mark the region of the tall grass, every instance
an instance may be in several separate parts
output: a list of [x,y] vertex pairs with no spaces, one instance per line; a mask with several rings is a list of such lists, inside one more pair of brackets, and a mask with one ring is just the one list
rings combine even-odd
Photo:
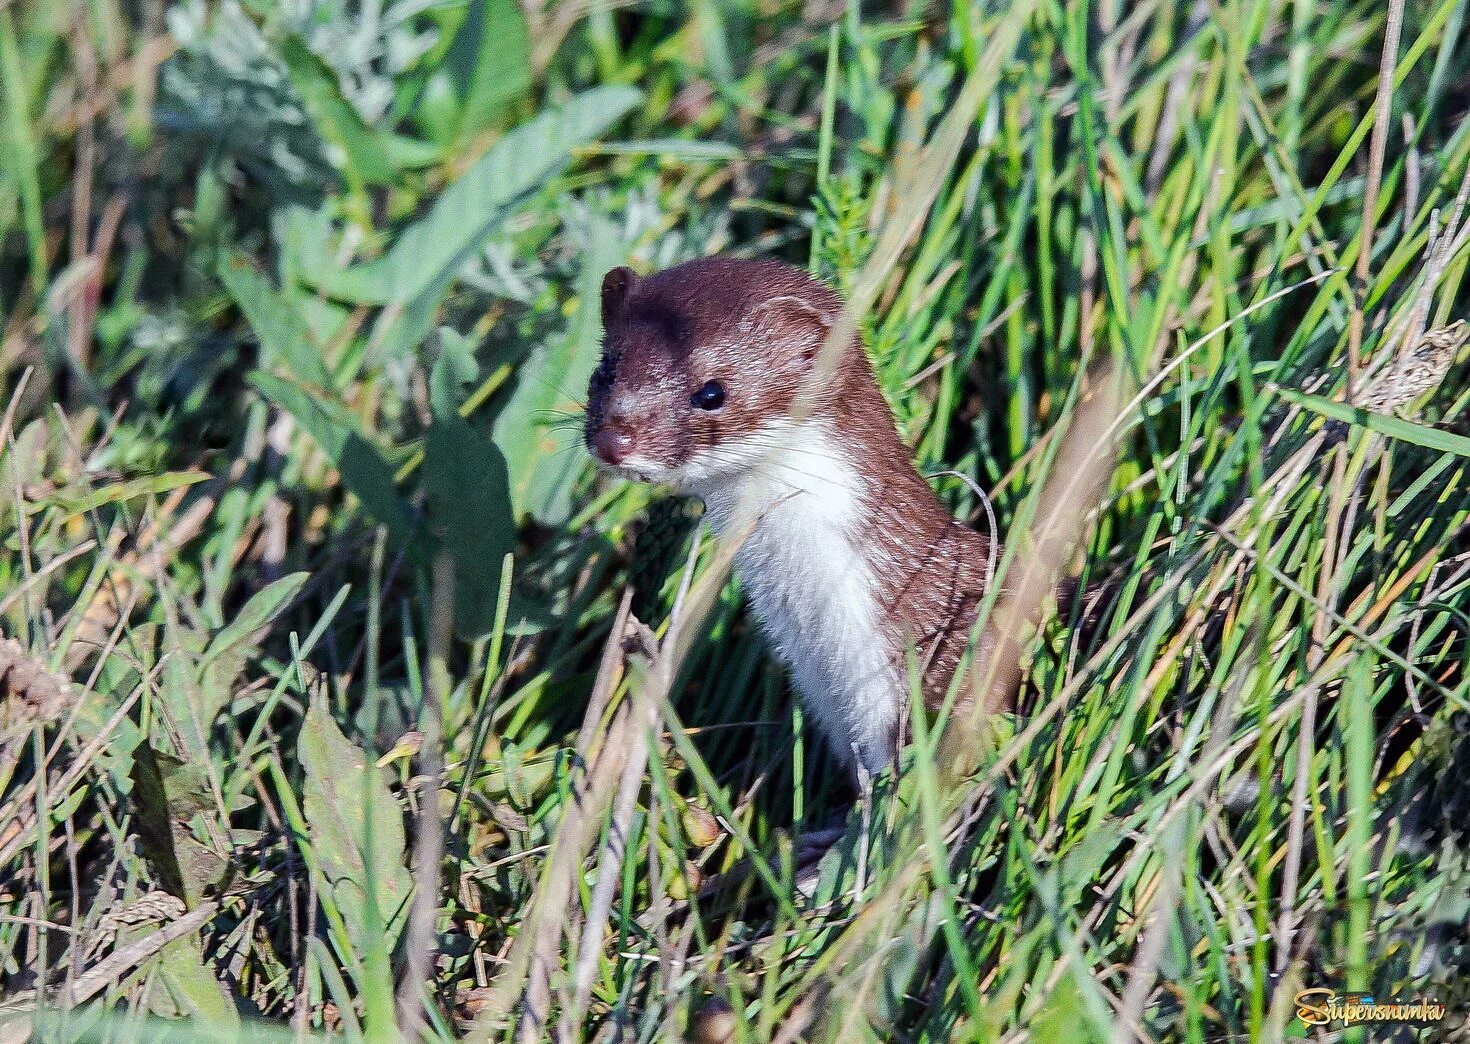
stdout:
[[[0,427],[0,1036],[51,1039],[536,1039],[869,1040],[1273,1039],[1306,1033],[1292,1000],[1307,985],[1446,1000],[1461,1034],[1470,1000],[1466,636],[1470,631],[1470,391],[1463,334],[1470,154],[1464,0],[985,5],[472,3],[89,3],[0,6],[0,295],[4,406]],[[956,756],[956,723],[915,710],[902,763],[857,807],[745,614],[726,548],[698,534],[697,505],[595,477],[578,443],[580,399],[598,348],[598,281],[615,264],[651,269],[716,251],[791,259],[845,292],[915,458],[957,515],[1007,537],[987,615],[1031,615],[1000,595],[1053,562],[1108,598],[1061,607],[1018,651],[1021,703]]]

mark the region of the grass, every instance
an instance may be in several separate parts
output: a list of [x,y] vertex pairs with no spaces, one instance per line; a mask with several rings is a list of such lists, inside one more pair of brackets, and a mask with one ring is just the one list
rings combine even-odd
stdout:
[[[1464,0],[964,5],[474,3],[86,3],[0,7],[0,391],[0,1031],[60,1040],[252,1039],[1209,1040],[1310,1035],[1292,1001],[1307,986],[1444,1000],[1461,1027],[1470,1001],[1466,637],[1470,630],[1470,390],[1463,336],[1470,152]],[[1071,607],[1024,646],[1020,712],[993,720],[977,746],[916,710],[902,767],[849,815],[843,779],[806,725],[691,505],[594,476],[578,440],[580,398],[597,351],[600,275],[621,262],[647,270],[715,251],[806,264],[848,296],[906,440],[955,513],[1007,536],[999,573],[1034,596],[1054,566],[1117,592],[1096,627]],[[840,832],[809,895],[794,887],[793,853],[816,831]],[[1026,612],[997,594],[987,614]]]

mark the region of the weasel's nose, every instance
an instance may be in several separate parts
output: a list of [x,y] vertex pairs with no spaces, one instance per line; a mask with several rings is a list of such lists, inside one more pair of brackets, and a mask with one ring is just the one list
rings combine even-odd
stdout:
[[591,450],[598,459],[607,464],[615,466],[621,463],[631,455],[635,444],[634,436],[628,431],[620,426],[608,424],[601,427],[593,436],[591,442]]

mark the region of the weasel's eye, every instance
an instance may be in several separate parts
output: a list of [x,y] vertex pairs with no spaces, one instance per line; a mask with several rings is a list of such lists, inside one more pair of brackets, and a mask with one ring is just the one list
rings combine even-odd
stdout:
[[726,393],[721,383],[714,381],[709,381],[691,395],[691,404],[699,409],[710,411],[720,408],[725,402]]

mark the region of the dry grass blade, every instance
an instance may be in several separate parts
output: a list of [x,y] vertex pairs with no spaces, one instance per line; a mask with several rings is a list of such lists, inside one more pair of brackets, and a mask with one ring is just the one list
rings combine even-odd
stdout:
[[1037,497],[1036,517],[1026,531],[1008,533],[1007,546],[1023,548],[1013,572],[1002,579],[1003,590],[981,641],[984,655],[975,657],[970,688],[972,714],[957,716],[958,726],[944,741],[951,756],[969,762],[963,751],[978,752],[977,740],[987,715],[1013,705],[1021,680],[1023,650],[1041,619],[1046,604],[1052,600],[1068,559],[1076,548],[1112,474],[1115,449],[1111,433],[1117,429],[1125,398],[1121,374],[1106,366],[1094,374],[1064,434],[1051,472]]
[[[591,902],[583,924],[572,981],[572,998],[566,1021],[577,1024],[586,1009],[598,963],[603,951],[603,934],[628,848],[629,833],[649,754],[650,738],[657,723],[658,700],[643,687],[635,685],[628,696],[633,704],[632,746],[621,771],[607,840],[601,856]],[[686,597],[698,557],[700,543],[697,536],[691,543],[673,616],[653,672],[661,694],[669,692],[680,653],[680,634],[684,628]],[[621,615],[625,614],[631,592],[625,593]]]
[[104,960],[77,978],[63,998],[64,1006],[70,1007],[86,1001],[162,950],[168,943],[197,931],[210,921],[219,910],[219,904],[207,900],[194,909],[162,927],[157,931],[111,954]]
[[[1375,114],[1370,149],[1368,172],[1363,198],[1362,216],[1355,270],[1359,294],[1366,293],[1373,251],[1374,232],[1388,136],[1391,126],[1392,94],[1404,14],[1404,0],[1389,0],[1386,30],[1380,58],[1379,74],[1374,107]],[[1355,300],[1352,315],[1349,338],[1349,366],[1347,386],[1348,402],[1356,402],[1355,383],[1359,376],[1364,320],[1362,304]]]
[[[549,981],[564,922],[563,918],[573,872],[580,866],[625,761],[632,738],[632,711],[626,702],[617,710],[585,777],[577,784],[575,800],[558,826],[547,862],[541,873],[530,906],[504,964],[495,979],[470,1034],[470,1040],[489,1040],[506,1021],[519,997],[518,1036],[533,1039],[545,1031],[550,1000]],[[590,736],[594,733],[622,672],[624,634],[620,629],[608,637],[595,691],[584,714],[583,729]]]
[[[526,983],[520,994],[517,1037],[525,1043],[541,1040],[550,1029],[551,983],[567,923],[565,917],[573,876],[579,872],[589,846],[596,835],[632,745],[636,726],[632,704],[626,702],[618,711],[601,752],[559,829],[527,915],[502,975],[508,984],[523,975]],[[503,1010],[500,976],[496,978],[496,991],[486,1006],[489,1012]]]

